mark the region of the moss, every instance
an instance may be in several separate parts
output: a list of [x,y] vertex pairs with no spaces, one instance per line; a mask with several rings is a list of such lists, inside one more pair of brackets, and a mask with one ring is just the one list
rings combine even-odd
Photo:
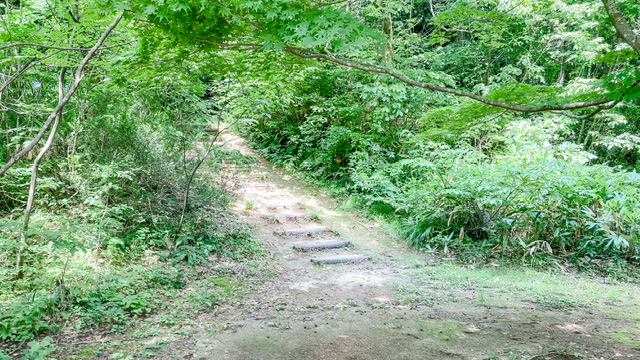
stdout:
[[207,279],[208,282],[219,287],[220,287],[225,290],[231,290],[239,287],[243,284],[241,281],[227,277],[222,277],[218,278],[211,278]]
[[88,346],[81,348],[77,351],[76,356],[72,357],[75,359],[92,359],[100,355],[99,347],[92,345],[93,346]]
[[609,334],[608,337],[617,342],[631,346],[636,347],[640,346],[640,325],[635,327],[623,328],[619,329],[613,333]]
[[424,335],[435,337],[438,341],[447,343],[454,342],[465,337],[464,333],[460,330],[466,323],[450,320],[422,320],[420,323],[420,330]]

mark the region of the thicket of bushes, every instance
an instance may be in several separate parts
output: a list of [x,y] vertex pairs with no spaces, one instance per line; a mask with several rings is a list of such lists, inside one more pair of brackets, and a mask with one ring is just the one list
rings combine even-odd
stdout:
[[[132,319],[145,316],[166,305],[163,294],[173,293],[191,279],[184,275],[184,266],[202,265],[219,258],[231,259],[252,258],[261,254],[258,244],[251,238],[248,226],[235,218],[229,211],[232,195],[215,181],[215,168],[223,161],[248,161],[242,154],[214,149],[191,185],[189,202],[184,210],[184,202],[189,174],[204,154],[202,147],[193,147],[201,140],[210,141],[199,124],[210,124],[218,119],[214,103],[188,87],[173,86],[170,82],[135,95],[131,88],[115,86],[88,94],[89,114],[70,113],[50,154],[43,164],[27,244],[23,240],[20,229],[31,171],[28,160],[10,169],[0,180],[0,331],[0,359],[5,347],[33,339],[42,334],[54,334],[62,328],[95,329],[118,332],[124,330]],[[104,101],[115,92],[120,92],[122,101]],[[18,272],[16,264],[21,247],[23,262]],[[180,226],[183,209],[186,218]]]

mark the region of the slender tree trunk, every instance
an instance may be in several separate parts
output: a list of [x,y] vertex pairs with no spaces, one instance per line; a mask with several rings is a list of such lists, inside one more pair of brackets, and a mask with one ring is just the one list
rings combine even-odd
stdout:
[[393,25],[391,14],[385,14],[383,21],[383,31],[386,36],[387,41],[384,56],[385,62],[389,64],[392,63],[393,55],[394,51],[393,42],[394,38]]
[[187,178],[187,183],[185,187],[185,196],[183,203],[181,214],[177,231],[176,230],[176,235],[180,234],[183,227],[187,209],[189,208],[190,194],[191,188],[196,174],[201,166],[208,157],[212,151],[215,143],[223,132],[233,126],[242,119],[246,111],[245,111],[233,122],[223,129],[222,124],[218,122],[215,134],[211,139],[204,155],[198,160],[190,173],[186,171],[186,150],[184,150],[185,175]]
[[485,85],[489,85],[490,79],[492,59],[492,53],[491,48],[488,48],[486,54],[486,66],[485,73],[483,79],[483,81]]
[[[218,125],[218,130],[212,138],[206,151],[204,155],[198,160],[196,164],[192,170],[187,176],[187,183],[185,187],[185,197],[183,201],[183,205],[177,231],[175,233],[179,235],[183,227],[185,218],[186,212],[189,206],[190,196],[191,187],[194,179],[197,172],[200,167],[208,157],[212,150],[220,134],[220,128]],[[185,164],[186,162],[186,155],[185,157]]]
[[561,68],[559,73],[558,75],[557,84],[561,86],[565,86],[564,85],[566,74],[564,66],[564,64],[561,64]]
[[392,14],[387,11],[387,7],[384,0],[379,0],[374,3],[374,7],[380,11],[381,15],[381,21],[382,31],[385,35],[386,41],[383,58],[384,62],[388,64],[391,64],[394,51],[393,42],[394,33],[393,32],[393,25]]
[[[22,234],[21,236],[22,244],[18,251],[16,263],[17,277],[21,278],[23,274],[22,267],[24,261],[23,254],[25,250],[25,247],[29,245],[29,239],[28,232],[31,214],[37,186],[37,179],[40,162],[50,148],[55,138],[56,133],[62,117],[62,110],[57,115],[51,129],[51,131],[45,144],[33,162],[28,198],[21,229]],[[66,67],[63,67],[58,80],[58,102],[62,101],[64,94],[64,80],[66,72]]]
[[384,50],[384,60],[387,64],[391,64],[393,61],[393,20],[391,17],[391,13],[387,12],[386,5],[383,4],[382,9],[384,13],[382,20],[382,30],[387,38],[387,44]]

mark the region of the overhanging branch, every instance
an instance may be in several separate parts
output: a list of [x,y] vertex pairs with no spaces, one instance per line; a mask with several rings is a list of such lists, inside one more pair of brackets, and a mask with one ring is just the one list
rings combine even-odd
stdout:
[[[22,43],[16,43],[0,46],[0,50],[16,47],[37,47],[46,49],[50,49],[66,51],[89,51],[93,48],[86,48],[64,47],[56,46],[41,44],[24,42]],[[132,41],[100,48],[99,51],[101,51],[109,49],[124,46],[135,42],[138,40],[132,40]]]
[[509,110],[525,113],[534,113],[552,111],[564,111],[610,105],[615,100],[607,98],[602,98],[586,101],[567,103],[568,104],[533,106],[507,103],[502,101],[494,100],[469,92],[422,82],[412,79],[400,73],[388,68],[337,57],[333,55],[315,52],[306,49],[295,47],[285,47],[284,51],[302,58],[313,59],[322,59],[345,67],[352,68],[364,71],[385,74],[410,85],[434,91],[442,92],[469,98],[483,103],[489,105]]

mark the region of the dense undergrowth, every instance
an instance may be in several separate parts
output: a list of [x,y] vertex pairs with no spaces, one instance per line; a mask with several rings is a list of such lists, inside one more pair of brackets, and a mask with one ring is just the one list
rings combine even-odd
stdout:
[[[528,263],[560,256],[581,267],[594,267],[604,271],[628,264],[637,264],[639,259],[640,177],[634,170],[633,144],[609,144],[609,150],[592,145],[589,152],[574,141],[584,123],[555,114],[518,116],[463,101],[449,107],[421,108],[420,104],[437,104],[443,100],[394,83],[382,85],[375,76],[365,77],[341,69],[311,70],[292,96],[294,106],[281,110],[274,108],[269,119],[255,124],[246,134],[273,161],[292,166],[347,197],[365,211],[395,224],[398,233],[416,248],[452,252],[467,257],[490,259],[508,259],[521,258]],[[616,129],[601,133],[602,137],[615,137],[626,130],[622,122],[616,128],[605,117],[592,120]],[[611,152],[631,153],[616,163],[609,160]],[[594,135],[591,141],[596,143],[602,139]]]
[[[60,341],[59,335],[85,332],[117,334],[126,331],[140,319],[153,314],[170,311],[171,303],[179,300],[188,304],[192,296],[213,306],[217,303],[219,286],[204,287],[195,297],[192,283],[199,281],[203,273],[194,269],[216,266],[221,262],[244,261],[259,257],[263,251],[251,237],[249,227],[229,212],[232,195],[214,179],[221,163],[250,162],[254,160],[232,151],[224,151],[215,147],[207,155],[207,150],[217,133],[204,130],[221,119],[215,103],[193,87],[179,89],[170,81],[150,89],[135,100],[130,87],[114,86],[89,94],[90,113],[65,115],[83,117],[76,123],[70,121],[61,129],[62,135],[41,167],[37,194],[28,232],[23,236],[22,223],[31,172],[28,161],[12,168],[0,180],[0,344],[0,359],[22,355],[24,359],[42,359],[55,349],[51,336]],[[115,91],[127,94],[130,101],[96,101]],[[29,136],[31,129],[25,128],[23,133],[16,130],[16,137]]]

